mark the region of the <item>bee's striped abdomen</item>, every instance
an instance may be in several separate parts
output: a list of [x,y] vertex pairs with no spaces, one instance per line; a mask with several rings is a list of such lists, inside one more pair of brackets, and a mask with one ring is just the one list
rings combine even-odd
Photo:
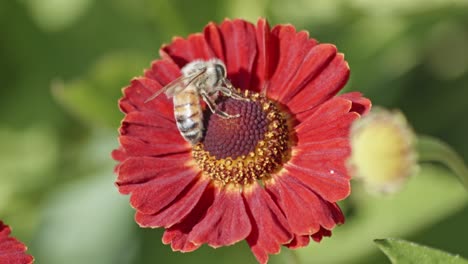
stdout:
[[198,95],[195,91],[187,89],[187,90],[173,97],[174,107],[174,112],[177,125],[179,131],[184,138],[186,140],[192,144],[198,143],[201,139],[203,135],[203,115]]

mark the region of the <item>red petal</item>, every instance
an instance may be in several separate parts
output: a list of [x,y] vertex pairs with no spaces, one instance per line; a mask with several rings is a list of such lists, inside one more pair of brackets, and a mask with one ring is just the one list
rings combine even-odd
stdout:
[[257,47],[257,58],[254,65],[253,75],[249,89],[258,92],[262,91],[265,92],[269,84],[271,78],[276,68],[278,61],[278,39],[272,35],[268,22],[264,19],[259,19],[257,23],[256,31]]
[[220,30],[216,24],[212,22],[211,22],[204,28],[204,32],[203,33],[206,41],[213,51],[215,55],[215,57],[221,59],[219,60],[225,61],[223,43],[223,41]]
[[310,241],[310,235],[299,235],[295,234],[293,239],[290,243],[285,245],[287,247],[291,249],[296,249],[304,247],[308,245]]
[[164,244],[171,244],[171,248],[175,251],[189,252],[199,248],[202,244],[195,244],[189,241],[188,238],[189,234],[194,226],[199,222],[206,213],[209,207],[213,204],[215,193],[215,188],[211,186],[206,189],[202,197],[198,203],[192,211],[185,217],[183,221],[167,229],[164,234],[162,240]]
[[308,116],[303,119],[295,128],[298,139],[306,142],[311,141],[317,142],[323,140],[339,137],[348,137],[350,127],[353,121],[359,118],[359,114],[353,112],[349,112],[352,106],[352,102],[344,98],[335,97],[322,104],[319,108],[312,112],[307,112]]
[[118,177],[116,184],[121,187],[128,185],[136,185],[147,182],[160,175],[171,174],[176,174],[181,171],[192,169],[186,165],[187,161],[188,155],[183,156],[179,155],[172,155],[167,157],[129,157],[123,162],[121,164]]
[[217,248],[217,247],[231,245],[246,238],[249,234],[251,230],[251,226],[240,191],[236,190],[223,188],[216,196],[215,200],[205,216],[193,229],[190,234],[189,239],[192,242],[196,244],[201,244],[206,243],[212,247]]
[[154,156],[185,152],[190,150],[191,148],[190,144],[184,140],[177,129],[176,125],[172,120],[168,120],[150,112],[132,112],[127,114],[123,121],[119,131],[121,135],[119,138],[120,143],[128,156]]
[[296,118],[301,121],[306,114],[300,115],[300,113],[313,109],[332,97],[340,90],[341,90],[346,83],[349,77],[349,68],[347,63],[344,59],[343,54],[337,54],[316,77],[312,80],[290,100],[286,102],[291,112],[297,114]]
[[[116,149],[112,151],[111,155],[113,159],[120,162],[124,161],[127,157],[127,155],[122,147],[119,147],[119,149]],[[118,163],[114,168],[114,173],[118,173],[121,163]]]
[[119,101],[119,105],[121,109],[124,113],[128,113],[137,111],[144,112],[149,112],[154,115],[158,116],[162,119],[174,120],[173,114],[173,110],[172,101],[168,99],[163,95],[150,101],[146,100],[153,95],[157,91],[163,87],[156,81],[145,77],[140,77],[132,80],[130,86],[124,89],[124,97]]
[[339,96],[339,97],[347,99],[351,101],[352,102],[352,106],[350,110],[350,112],[355,112],[361,115],[365,115],[369,112],[372,105],[371,101],[368,99],[361,96],[363,95],[359,92],[352,92],[344,94],[343,94]]
[[280,252],[280,245],[289,243],[293,237],[286,219],[281,211],[267,193],[256,183],[254,183],[251,189],[244,191],[244,197],[247,203],[249,211],[248,211],[252,224],[252,231],[246,240],[259,263],[266,263],[268,260],[268,254],[275,254]]
[[189,143],[182,143],[172,142],[168,139],[160,136],[160,142],[156,143],[150,142],[145,141],[144,138],[131,137],[127,136],[120,136],[119,139],[121,146],[125,149],[129,156],[162,156],[169,155],[186,152],[190,151],[190,146],[186,145]]
[[[337,53],[336,46],[329,44],[320,44],[310,49],[303,59],[297,70],[289,81],[283,89],[279,97],[279,101],[287,104],[294,96],[300,92],[305,88],[316,78],[320,75],[323,71],[331,62],[335,57]],[[311,104],[315,103],[314,101],[310,101]]]
[[278,64],[267,90],[267,96],[278,101],[279,101],[281,95],[297,72],[310,49],[318,43],[313,39],[309,39],[308,33],[304,31],[296,32],[295,28],[291,25],[278,25],[272,29],[272,39],[278,39],[278,49],[272,52],[278,52]]
[[196,245],[189,241],[188,240],[188,233],[184,232],[185,230],[185,226],[181,225],[177,225],[177,226],[167,229],[164,233],[162,240],[164,244],[171,244],[172,251],[190,252],[195,250],[199,248],[201,245]]
[[328,201],[333,202],[343,199],[348,196],[350,191],[349,176],[345,167],[345,160],[349,156],[350,152],[348,137],[350,125],[360,115],[354,112],[349,114],[351,107],[351,102],[347,99],[336,97],[323,104],[301,123],[296,128],[298,143],[294,149],[292,158],[285,167],[293,177],[297,178]]
[[155,214],[150,215],[137,212],[135,218],[137,223],[142,227],[163,227],[168,228],[178,223],[192,211],[197,204],[198,204],[210,181],[207,179],[203,180],[199,180],[190,186],[190,189],[182,193],[178,199],[174,202]]
[[27,247],[22,243],[16,239],[12,237],[10,237],[11,229],[0,220],[0,263],[5,264],[28,264],[33,263],[34,259],[33,257],[25,253]]
[[119,177],[116,183],[121,193],[125,194],[132,193],[130,202],[134,208],[145,214],[152,214],[157,212],[175,199],[198,175],[191,167],[185,166],[175,158],[155,158],[146,157],[142,158],[129,158],[123,162],[119,169]]
[[164,58],[168,56],[180,67],[182,67],[186,64],[194,60],[199,59],[207,60],[207,59],[215,57],[215,54],[210,47],[201,33],[197,33],[189,36],[187,40],[179,37],[173,39],[172,43],[168,45],[163,46],[160,51],[161,57]]
[[319,231],[311,236],[314,241],[316,242],[320,242],[324,236],[326,237],[330,237],[332,233],[331,232],[330,230],[325,229],[322,227]]
[[319,231],[312,235],[299,235],[295,234],[293,239],[289,244],[285,245],[287,247],[292,249],[296,249],[304,247],[308,245],[311,237],[317,243],[321,241],[324,236],[329,237],[331,236],[331,231],[323,228],[322,226]]
[[[161,89],[170,82],[180,76],[180,68],[172,62],[168,60],[158,60],[153,62],[151,70],[145,70],[145,77],[141,77],[133,79],[130,86],[124,89],[124,97],[119,102],[119,106],[124,113],[129,113],[137,111],[141,111],[150,113],[168,120],[174,120],[172,99],[168,98],[163,94],[152,100],[147,102],[148,98]],[[159,123],[157,120],[152,122],[155,124]]]
[[266,186],[267,190],[271,193],[277,203],[285,214],[292,232],[299,235],[310,235],[315,233],[320,230],[320,226],[324,226],[331,230],[339,219],[334,219],[334,208],[330,207],[329,203],[323,200],[312,191],[304,186],[288,174],[276,177],[274,180],[268,182]]
[[126,130],[127,126],[132,125],[152,128],[156,128],[165,129],[167,133],[177,133],[178,131],[173,116],[169,119],[158,114],[154,112],[144,111],[146,112],[134,112],[128,113],[125,117],[122,122],[123,123],[119,131],[122,134],[126,135],[127,131]]
[[10,253],[8,254],[13,254],[26,250],[26,247],[14,238],[9,237],[5,237],[0,239],[0,255],[3,254]]
[[226,19],[220,26],[220,28],[224,43],[224,56],[228,74],[228,77],[235,87],[243,89],[249,89],[251,74],[257,51],[256,50],[256,34],[254,25],[245,21],[240,19],[238,19],[231,21]]
[[[169,58],[167,59],[156,60],[152,62],[151,69],[145,71],[145,77],[152,79],[158,82],[161,86],[165,86],[181,75],[180,67],[176,64]],[[160,96],[163,97],[165,96]]]
[[350,179],[342,176],[335,177],[332,172],[324,172],[327,170],[319,171],[315,171],[317,170],[307,168],[306,166],[302,167],[292,164],[288,164],[285,168],[288,172],[288,174],[297,179],[328,201],[333,202],[345,199],[350,193]]
[[336,139],[325,140],[317,142],[312,142],[302,143],[293,150],[294,155],[290,161],[286,166],[294,167],[294,165],[305,168],[308,171],[316,171],[317,173],[326,174],[328,178],[344,179],[349,180],[349,176],[344,165],[346,159],[350,153],[349,143],[347,138],[334,138]]
[[146,214],[152,214],[157,212],[172,202],[173,202],[176,197],[180,195],[196,176],[196,174],[189,171],[169,176],[163,177],[141,184],[135,188],[132,192],[130,200],[131,205],[140,212]]
[[34,262],[34,258],[33,257],[22,252],[1,252],[0,250],[0,264],[29,264]]
[[127,157],[127,155],[122,147],[119,147],[119,148],[112,151],[111,155],[113,159],[120,162],[124,161]]

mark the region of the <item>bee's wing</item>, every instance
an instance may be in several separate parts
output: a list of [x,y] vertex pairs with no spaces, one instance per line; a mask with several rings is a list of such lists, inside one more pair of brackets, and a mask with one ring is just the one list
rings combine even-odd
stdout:
[[197,72],[189,76],[183,76],[183,75],[177,78],[171,82],[161,89],[156,92],[151,96],[147,99],[145,100],[145,104],[146,103],[152,100],[158,96],[162,93],[165,92],[167,97],[172,97],[186,88],[201,77],[205,72],[207,68],[203,68]]

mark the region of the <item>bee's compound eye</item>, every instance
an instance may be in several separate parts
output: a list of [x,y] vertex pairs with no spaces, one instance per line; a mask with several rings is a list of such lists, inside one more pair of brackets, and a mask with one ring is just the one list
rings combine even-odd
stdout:
[[216,64],[215,65],[215,69],[218,76],[226,77],[226,70],[224,65],[218,63]]

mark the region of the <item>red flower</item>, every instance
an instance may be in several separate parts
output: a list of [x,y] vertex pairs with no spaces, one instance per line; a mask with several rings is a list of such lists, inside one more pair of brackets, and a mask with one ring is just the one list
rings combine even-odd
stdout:
[[[293,248],[307,246],[311,237],[318,242],[324,236],[330,236],[333,228],[345,220],[336,202],[346,198],[350,192],[350,178],[345,169],[345,160],[350,153],[348,134],[351,123],[369,110],[371,102],[356,92],[335,96],[349,79],[349,68],[342,54],[338,53],[334,44],[320,44],[303,31],[297,32],[292,25],[277,25],[272,30],[264,19],[260,19],[256,26],[243,20],[227,20],[218,25],[211,23],[200,33],[190,35],[187,39],[175,38],[171,44],[163,46],[160,51],[161,59],[155,61],[142,77],[135,78],[125,90],[119,105],[125,116],[120,129],[120,148],[113,152],[113,156],[119,163],[116,168],[118,189],[123,194],[131,194],[130,203],[136,210],[136,222],[143,227],[165,227],[163,243],[170,244],[173,250],[185,252],[193,251],[205,243],[214,248],[233,244],[245,239],[259,262],[267,263],[269,254],[279,253],[281,244]],[[239,118],[225,119],[213,114],[205,121],[205,135],[201,142],[193,146],[182,138],[176,126],[172,100],[163,95],[144,103],[156,92],[181,75],[181,68],[192,60],[218,58],[226,64],[228,80],[249,100],[224,99],[218,102],[218,107],[227,113],[240,114]]]
[[22,264],[33,263],[34,260],[32,256],[26,254],[27,247],[15,238],[10,237],[11,229],[0,220],[0,264]]

